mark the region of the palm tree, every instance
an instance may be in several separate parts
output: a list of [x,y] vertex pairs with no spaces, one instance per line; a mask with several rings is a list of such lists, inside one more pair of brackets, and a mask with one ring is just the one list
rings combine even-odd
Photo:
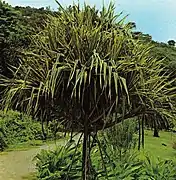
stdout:
[[13,71],[13,78],[2,77],[0,84],[7,87],[4,100],[5,109],[14,108],[28,113],[38,117],[43,121],[49,121],[55,118],[62,123],[65,129],[84,133],[83,146],[83,180],[88,178],[90,163],[89,157],[90,149],[90,137],[91,132],[96,132],[105,128],[111,127],[123,120],[144,114],[157,115],[161,114],[166,117],[171,117],[171,107],[166,105],[171,103],[171,97],[174,96],[174,90],[169,88],[169,83],[165,75],[160,76],[162,62],[155,59],[150,56],[150,52],[151,46],[135,40],[128,25],[124,24],[124,19],[119,20],[119,15],[114,15],[114,7],[111,3],[108,8],[103,7],[100,14],[96,9],[86,5],[81,10],[78,4],[66,9],[60,5],[60,11],[57,17],[50,16],[45,26],[44,30],[32,37],[32,44],[30,48],[24,51],[20,66]]

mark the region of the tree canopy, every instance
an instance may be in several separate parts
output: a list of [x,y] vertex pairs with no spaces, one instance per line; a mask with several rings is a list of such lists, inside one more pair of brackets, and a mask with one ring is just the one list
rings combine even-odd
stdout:
[[53,16],[51,13],[45,21],[44,26],[36,34],[31,36],[31,41],[28,47],[22,52],[18,67],[11,67],[12,77],[9,77],[1,75],[0,84],[6,88],[4,95],[3,102],[6,109],[12,108],[20,110],[46,121],[54,119],[61,122],[66,130],[71,130],[84,133],[83,156],[84,171],[83,175],[86,180],[87,165],[89,154],[90,133],[110,127],[126,119],[134,117],[141,117],[150,119],[157,118],[157,123],[169,124],[172,120],[174,108],[175,89],[174,80],[164,70],[163,60],[153,55],[152,51],[153,47],[150,41],[147,43],[140,39],[135,37],[128,23],[124,24],[124,18],[114,12],[115,7],[111,3],[107,9],[104,7],[99,11],[85,4],[82,9],[78,4],[68,8],[64,8],[60,5],[59,12]]
[[[89,131],[111,126],[116,123],[124,119],[134,116],[140,115],[145,112],[151,115],[156,114],[161,117],[164,115],[170,116],[170,95],[174,96],[173,89],[168,81],[168,76],[161,75],[162,67],[162,61],[150,56],[151,46],[143,43],[133,38],[131,31],[128,25],[123,24],[123,20],[117,20],[118,16],[114,15],[114,8],[111,4],[107,11],[103,8],[99,15],[95,8],[91,8],[87,5],[81,10],[78,5],[70,9],[63,9],[57,17],[51,16],[45,26],[38,34],[33,36],[31,47],[26,50],[19,68],[15,71],[13,79],[4,79],[2,83],[6,86],[8,85],[6,97],[4,101],[10,107],[15,107],[41,116],[45,119],[49,119],[52,113],[53,118],[63,118],[66,126],[73,127],[79,130],[84,129],[86,117],[88,120]],[[117,114],[117,121],[110,117],[107,122],[107,117],[114,112]],[[58,109],[62,111],[57,113]]]

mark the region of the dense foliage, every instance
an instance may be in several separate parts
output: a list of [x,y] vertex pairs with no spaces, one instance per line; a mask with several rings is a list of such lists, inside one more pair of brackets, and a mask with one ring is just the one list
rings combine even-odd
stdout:
[[[118,156],[111,156],[107,159],[107,154],[102,154],[104,158],[104,161],[102,161],[99,149],[95,148],[92,151],[92,168],[91,166],[92,175],[90,179],[95,180],[125,180],[129,179],[142,180],[153,180],[151,179],[158,180],[164,179],[175,180],[176,176],[175,172],[176,168],[175,164],[171,161],[165,160],[155,160],[147,155],[141,160],[135,152],[128,153],[121,158],[120,160]],[[78,147],[78,151],[74,151],[77,146],[73,145],[69,145],[65,147],[57,147],[56,150],[50,151],[43,150],[41,153],[36,156],[37,163],[38,177],[41,180],[51,180],[49,179],[56,180],[62,179],[73,180],[77,180],[81,179],[81,158],[80,160],[81,149]],[[111,158],[111,160],[108,159]]]
[[36,167],[37,165],[38,174],[38,178],[40,179],[51,180],[49,179],[58,180],[66,180],[71,179],[73,180],[80,179],[81,175],[81,153],[80,151],[76,151],[77,147],[75,146],[71,147],[72,144],[68,144],[67,146],[62,146],[53,151],[49,151],[43,150],[34,158],[37,160]]
[[32,8],[28,7],[27,8],[19,7],[13,7],[3,1],[0,1],[0,55],[1,53],[0,60],[0,73],[7,76],[11,76],[11,72],[9,70],[10,65],[15,65],[16,67],[19,63],[20,58],[19,55],[21,54],[21,50],[28,47],[31,41],[29,35],[34,34],[39,31],[40,28],[42,28],[45,19],[47,19],[47,14],[52,14],[52,12],[48,10]]
[[167,71],[167,73],[171,73],[170,75],[171,77],[169,78],[176,78],[176,49],[175,45],[170,45],[169,42],[171,41],[172,43],[176,41],[172,40],[168,41],[168,44],[163,42],[157,42],[153,41],[151,36],[147,34],[144,34],[140,32],[136,34],[138,35],[134,36],[144,43],[150,43],[153,47],[151,51],[152,56],[156,57],[156,58],[161,60],[162,58],[164,65],[164,71]]
[[[95,180],[125,180],[129,179],[140,180],[158,180],[165,179],[174,180],[176,177],[175,171],[176,169],[175,162],[171,160],[162,160],[166,158],[156,159],[147,153],[141,154],[135,150],[136,139],[134,138],[136,135],[136,123],[132,121],[126,121],[123,126],[121,124],[109,129],[102,133],[99,133],[98,139],[92,139],[91,144],[93,147],[91,151],[91,175],[90,179]],[[58,147],[54,150],[50,151],[44,150],[35,157],[36,164],[37,170],[37,177],[42,180],[46,179],[47,180],[51,179],[55,180],[64,179],[70,180],[74,179],[77,180],[81,179],[81,148],[82,144],[78,140],[79,146],[75,143],[69,143],[65,146]],[[101,147],[96,146],[100,143]],[[122,137],[123,134],[126,138]],[[120,156],[120,152],[122,152]]]
[[[19,22],[19,13],[13,10],[13,8],[4,2],[0,1],[0,42],[0,54],[1,52],[0,61],[0,73],[3,74],[8,75],[8,69],[7,64],[11,61],[8,59],[12,59],[16,56],[13,55],[15,54],[13,46],[11,48],[11,46],[15,40],[16,39],[20,38],[19,34],[23,32],[23,27],[20,28],[19,26],[20,26],[18,22]],[[18,47],[18,41],[16,41],[15,46]]]
[[8,111],[6,112],[0,111],[0,150],[2,150],[8,146],[13,145],[20,143],[27,142],[35,140],[40,140],[42,139],[41,124],[35,121],[30,117],[21,113],[14,111]]
[[104,127],[113,126],[116,122],[110,116],[114,111],[118,117],[114,119],[119,122],[123,119],[144,114],[152,116],[155,114],[161,120],[168,120],[164,117],[171,117],[170,95],[173,96],[174,89],[171,88],[168,80],[168,76],[161,75],[162,69],[162,62],[150,56],[150,51],[151,47],[133,39],[129,27],[120,21],[118,22],[115,15],[113,15],[114,8],[111,4],[107,12],[104,7],[99,16],[95,8],[92,9],[86,5],[82,11],[76,5],[72,9],[64,10],[56,17],[51,16],[44,29],[40,33],[33,37],[32,46],[25,53],[20,66],[14,73],[13,79],[6,78],[1,81],[3,86],[8,86],[5,96],[4,101],[7,107],[14,107],[17,103],[19,109],[29,112],[48,120],[52,118],[60,119],[62,117],[67,128],[73,128],[79,130],[83,130],[85,126],[85,117],[87,117],[87,122],[90,126],[88,131],[95,131]]

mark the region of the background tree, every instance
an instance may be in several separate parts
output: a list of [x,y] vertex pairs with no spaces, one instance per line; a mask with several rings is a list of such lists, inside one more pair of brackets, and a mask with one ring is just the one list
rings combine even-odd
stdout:
[[[174,41],[173,43],[171,39],[171,41],[172,45],[169,45],[165,43],[161,42],[162,43],[153,41],[150,35],[146,35],[141,32],[133,32],[133,37],[144,43],[150,43],[152,47],[151,51],[150,52],[152,56],[160,60],[162,60],[162,66],[163,70],[161,71],[161,75],[165,74],[165,75],[169,76],[169,79],[172,80],[172,84],[173,88],[176,84],[176,80],[175,82],[176,76],[176,49],[173,45]],[[159,120],[159,122],[157,117],[155,118],[148,116],[147,115],[147,120],[145,120],[145,126],[150,127],[154,129],[154,136],[157,137],[159,136],[159,130],[165,129],[166,130],[171,130],[173,127],[174,126],[172,122],[169,121],[167,124],[165,121]],[[172,102],[176,102],[175,100]]]
[[50,16],[43,30],[33,36],[31,46],[24,53],[19,67],[13,71],[13,78],[2,77],[0,81],[1,85],[7,87],[4,100],[5,109],[14,108],[28,113],[38,117],[42,120],[49,121],[55,119],[63,123],[65,129],[84,133],[82,154],[83,160],[83,179],[88,179],[90,172],[90,151],[91,133],[106,128],[111,127],[124,120],[129,118],[148,114],[159,117],[167,121],[172,115],[172,98],[175,94],[174,88],[169,85],[168,76],[161,75],[162,67],[162,62],[152,57],[150,53],[151,46],[140,42],[133,38],[131,30],[127,24],[123,24],[123,20],[118,20],[119,16],[114,14],[114,7],[111,3],[107,10],[104,6],[99,14],[96,8],[85,5],[81,10],[79,5],[64,9],[61,5],[58,16]]
[[168,43],[168,45],[172,46],[176,46],[175,45],[176,42],[173,40],[169,40]]

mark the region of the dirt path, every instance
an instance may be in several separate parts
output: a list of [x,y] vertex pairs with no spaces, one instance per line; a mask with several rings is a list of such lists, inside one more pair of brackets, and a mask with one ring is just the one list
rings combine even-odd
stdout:
[[[1,154],[0,155],[0,180],[22,180],[22,176],[25,176],[29,174],[30,173],[35,172],[35,162],[32,161],[35,156],[42,150],[40,149],[51,149],[55,147],[56,145],[57,144],[50,144],[48,145],[44,145],[40,147],[36,148],[34,148],[24,151],[14,151]],[[57,145],[61,144],[61,143],[58,142]],[[62,141],[62,145],[63,143],[64,145],[64,141]]]

